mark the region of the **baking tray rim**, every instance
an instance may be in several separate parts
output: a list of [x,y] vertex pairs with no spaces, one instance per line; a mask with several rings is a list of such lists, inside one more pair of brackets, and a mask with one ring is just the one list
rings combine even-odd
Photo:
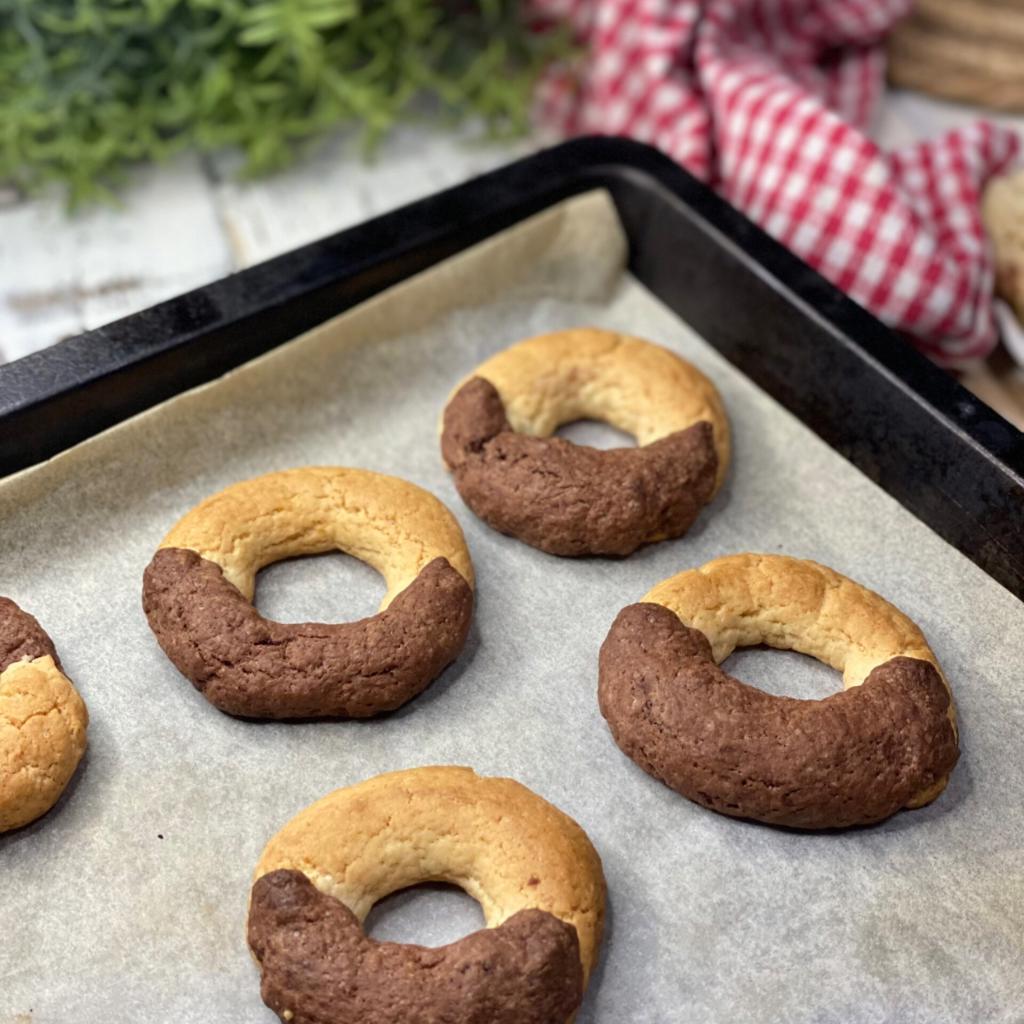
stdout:
[[[669,205],[802,316],[822,328],[864,368],[884,380],[927,423],[957,439],[959,452],[970,454],[978,471],[992,474],[1000,496],[1024,497],[1024,435],[708,188],[654,148],[622,137],[588,136],[563,143],[221,279],[8,364],[0,365],[0,475],[38,463],[168,398],[212,379],[429,267],[565,199],[599,187],[610,190],[630,240],[631,270],[659,297],[635,260],[645,233],[626,209],[638,196]],[[807,416],[782,399],[809,427],[957,547],[964,547],[885,483],[884,474],[870,471]],[[1022,567],[1003,576],[966,549],[964,552],[1021,597]],[[708,341],[759,386],[780,399],[775,391],[713,338]],[[997,555],[1006,558],[1006,536],[996,539]],[[260,317],[260,331],[244,330]]]

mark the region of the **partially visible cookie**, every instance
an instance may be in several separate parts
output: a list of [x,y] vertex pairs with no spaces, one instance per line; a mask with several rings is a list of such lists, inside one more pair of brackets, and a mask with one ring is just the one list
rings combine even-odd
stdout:
[[984,192],[982,202],[983,223],[992,241],[995,252],[997,292],[1012,305],[1019,320],[1024,324],[1024,169],[1014,174],[993,179]]
[[37,620],[8,599],[0,597],[0,832],[22,827],[43,815],[57,802],[75,771],[85,750],[88,715],[84,702],[63,672],[52,642]]

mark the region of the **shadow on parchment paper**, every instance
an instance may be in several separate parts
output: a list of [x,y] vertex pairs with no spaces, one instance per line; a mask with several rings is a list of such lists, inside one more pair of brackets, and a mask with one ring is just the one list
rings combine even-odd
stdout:
[[[680,549],[680,565],[676,572],[681,572],[690,568],[695,568],[703,562],[694,558],[687,550],[687,543],[699,540],[704,535],[713,519],[728,514],[733,492],[734,471],[735,455],[720,489],[711,502],[702,508],[696,520],[687,532],[681,537],[645,545],[631,556],[626,556],[633,560],[641,560],[645,552],[652,556],[666,545],[678,545]],[[716,552],[715,557],[735,553],[730,551]],[[756,545],[752,548],[748,546],[745,550],[756,550]]]
[[478,619],[475,610],[464,647],[455,661],[419,695],[394,711],[382,714],[379,718],[403,718],[421,708],[443,698],[452,687],[459,682],[466,671],[470,668],[481,643]]
[[[686,534],[679,538],[647,545],[636,554],[657,551],[661,545],[675,544],[680,546],[681,560],[678,572],[697,567],[703,562],[695,558],[686,551],[687,542],[699,540],[704,534],[715,517],[727,515],[732,502],[735,474],[734,470],[735,454],[724,482],[712,501],[703,508],[695,521]],[[719,551],[714,557],[735,553],[730,551]],[[747,550],[752,550],[748,545]]]
[[590,419],[579,419],[559,426],[552,436],[566,440],[578,446],[607,450],[619,448],[637,448],[635,436],[600,420]]
[[53,821],[64,813],[65,807],[73,802],[77,790],[88,769],[88,763],[90,759],[90,748],[88,745],[72,777],[55,805],[40,817],[19,828],[0,834],[0,854],[12,848],[20,842],[32,838],[38,831],[53,826]]

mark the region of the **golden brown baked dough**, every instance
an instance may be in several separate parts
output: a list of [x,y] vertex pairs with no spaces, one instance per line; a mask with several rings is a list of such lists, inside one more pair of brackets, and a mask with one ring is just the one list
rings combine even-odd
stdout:
[[362,469],[331,467],[307,467],[276,472],[232,485],[193,508],[169,532],[159,547],[188,548],[221,567],[227,580],[248,600],[252,600],[258,570],[284,558],[341,550],[370,565],[383,575],[388,589],[380,607],[384,610],[434,558],[443,557],[473,586],[473,569],[461,529],[446,507],[428,492],[404,480]]
[[0,697],[0,832],[21,827],[42,816],[57,802],[74,773],[86,748],[87,709],[76,689],[60,669],[48,637],[34,619],[9,600],[0,598]]
[[[700,631],[709,639],[716,664],[725,660],[736,648],[761,644],[807,654],[842,672],[845,689],[861,684],[874,668],[895,657],[908,657],[929,662],[942,674],[937,661],[919,628],[902,612],[876,593],[819,563],[787,556],[747,553],[720,557],[698,568],[679,573],[655,585],[642,600],[662,605],[675,613],[685,625]],[[949,719],[955,723],[955,708],[950,704]]]
[[573,926],[578,938],[584,985],[595,963],[603,926],[605,886],[599,857],[582,829],[569,817],[512,779],[477,776],[469,767],[437,766],[388,773],[330,794],[297,815],[266,845],[255,872],[255,879],[283,869],[302,872],[322,892],[343,903],[361,923],[378,900],[393,892],[428,880],[457,884],[480,903],[488,929],[494,929],[522,911],[542,911]]
[[[397,708],[423,690],[462,650],[473,614],[472,568],[461,530],[449,511],[428,492],[399,479],[358,469],[308,468],[274,473],[234,485],[200,504],[171,530],[145,571],[142,602],[150,625],[167,656],[210,702],[226,713],[258,718],[366,717]],[[356,622],[283,624],[263,618],[251,603],[257,571],[272,561],[296,555],[320,553],[336,547],[374,566],[384,577],[388,588],[380,613]]]
[[[643,768],[692,800],[726,814],[806,828],[836,827],[882,820],[902,807],[920,807],[941,794],[959,754],[955,712],[949,686],[918,626],[884,599],[823,565],[784,556],[745,554],[721,558],[657,584],[640,603],[622,610],[601,650],[600,707],[622,749]],[[845,691],[817,702],[775,697],[737,681],[716,667],[737,647],[757,644],[795,650],[820,660],[843,673]]]
[[[476,514],[494,528],[551,554],[626,556],[642,544],[682,536],[719,489],[731,458],[729,426],[717,390],[703,374],[671,351],[641,339],[592,327],[555,332],[519,342],[483,363],[454,391],[443,414],[441,449],[462,498]],[[604,421],[636,437],[637,447],[598,450],[551,436],[562,424],[586,418]]]

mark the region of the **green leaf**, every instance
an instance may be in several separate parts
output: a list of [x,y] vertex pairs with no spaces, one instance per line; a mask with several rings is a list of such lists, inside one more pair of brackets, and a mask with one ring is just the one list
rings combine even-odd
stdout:
[[235,145],[246,154],[246,174],[271,172],[301,156],[308,143],[341,125],[360,126],[370,147],[398,121],[430,116],[444,126],[465,118],[482,119],[494,133],[520,130],[525,126],[531,86],[548,60],[571,52],[566,36],[533,37],[520,25],[515,0],[111,0],[0,0],[0,176],[26,188],[61,181],[71,201],[84,202],[109,194],[129,162],[161,159],[188,146],[204,151]]

